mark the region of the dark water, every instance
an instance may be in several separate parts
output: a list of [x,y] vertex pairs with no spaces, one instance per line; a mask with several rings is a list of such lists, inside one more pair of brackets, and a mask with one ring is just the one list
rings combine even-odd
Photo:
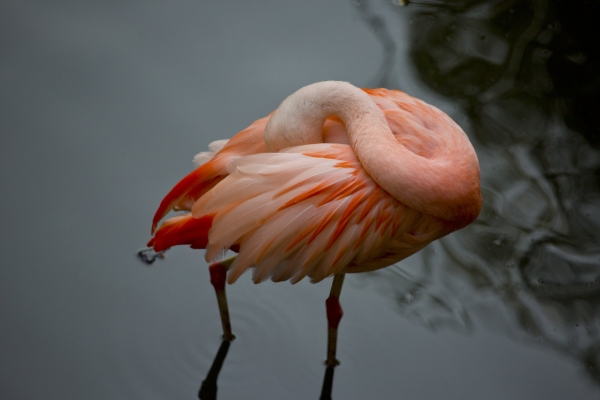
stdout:
[[[600,130],[596,118],[599,88],[598,6],[596,2],[499,1],[426,1],[403,8],[389,1],[296,2],[50,2],[4,1],[0,7],[0,212],[2,217],[0,287],[0,397],[8,399],[132,399],[195,398],[220,349],[220,321],[202,252],[182,248],[171,251],[165,260],[146,268],[133,256],[149,237],[150,218],[165,192],[192,167],[191,158],[215,139],[230,137],[254,120],[267,114],[286,96],[303,85],[326,79],[347,80],[357,85],[400,88],[445,110],[464,128],[475,145],[481,164],[485,208],[475,224],[434,244],[410,259],[377,273],[348,276],[341,299],[345,312],[340,328],[339,357],[343,363],[333,373],[333,399],[588,399],[600,396],[600,178]],[[324,305],[330,283],[293,285],[266,283],[256,286],[244,277],[228,290],[235,340],[229,348],[218,378],[218,399],[318,399],[323,385],[326,331]]]

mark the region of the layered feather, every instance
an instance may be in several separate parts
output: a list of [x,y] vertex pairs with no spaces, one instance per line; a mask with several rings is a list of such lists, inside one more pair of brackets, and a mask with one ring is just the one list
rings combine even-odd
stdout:
[[194,202],[224,178],[227,174],[227,165],[232,161],[242,156],[266,151],[266,147],[262,136],[269,117],[265,117],[256,121],[251,125],[226,142],[219,141],[211,143],[212,147],[210,152],[202,153],[196,156],[195,161],[202,164],[184,178],[165,196],[155,214],[152,225],[152,233],[154,233],[159,222],[170,210],[189,210]]
[[[271,278],[276,281],[289,280],[296,282],[307,276],[315,282],[339,272],[363,272],[385,267],[410,255],[454,229],[445,222],[407,207],[379,187],[364,170],[349,145],[344,124],[337,118],[328,118],[323,128],[323,143],[288,148],[276,153],[267,153],[263,138],[267,117],[257,121],[227,142],[222,141],[211,144],[210,152],[202,153],[194,159],[200,166],[175,186],[162,202],[154,217],[153,232],[161,219],[171,210],[185,210],[189,212],[166,220],[148,244],[158,250],[185,243],[195,248],[206,248],[206,261],[218,260],[229,248],[240,253],[229,269],[228,281],[232,283],[248,269],[253,268],[253,281],[258,282]],[[427,158],[444,150],[444,132],[455,123],[442,112],[401,92],[379,89],[365,90],[382,110],[397,140],[414,153]]]
[[[257,283],[266,279],[298,281],[308,275],[312,281],[319,281],[352,266],[357,266],[386,256],[391,259],[398,255],[394,247],[403,242],[403,235],[414,229],[421,217],[419,213],[404,206],[377,185],[365,172],[348,145],[323,143],[290,148],[277,153],[265,153],[242,157],[228,165],[229,175],[192,206],[192,216],[199,219],[207,215],[213,216],[206,253],[207,262],[220,257],[229,248],[239,245],[239,255],[230,267],[228,281],[232,283],[249,268],[253,268],[253,280]],[[423,246],[433,240],[432,235],[423,235]]]

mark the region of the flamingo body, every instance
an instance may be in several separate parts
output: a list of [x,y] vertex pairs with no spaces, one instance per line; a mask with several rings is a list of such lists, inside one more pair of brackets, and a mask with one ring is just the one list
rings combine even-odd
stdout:
[[[391,265],[417,252],[432,241],[467,225],[477,217],[482,205],[479,183],[479,166],[473,147],[460,127],[441,111],[400,91],[381,89],[359,89],[337,82],[325,82],[307,87],[301,99],[289,97],[274,114],[258,120],[229,140],[211,143],[211,152],[199,154],[195,159],[201,165],[180,181],[164,198],[153,220],[153,237],[148,244],[158,252],[179,244],[206,250],[206,261],[218,259],[229,249],[240,253],[229,268],[228,282],[232,283],[251,267],[255,283],[267,280],[297,282],[307,276],[315,283],[334,274],[371,271]],[[332,92],[342,100],[334,111],[322,109],[330,107],[321,94]],[[379,129],[389,131],[394,135],[380,140],[360,132]],[[156,230],[157,225],[170,210],[181,210],[185,213],[168,219]],[[372,122],[368,119],[371,114],[382,121]],[[301,109],[308,102],[311,108]]]

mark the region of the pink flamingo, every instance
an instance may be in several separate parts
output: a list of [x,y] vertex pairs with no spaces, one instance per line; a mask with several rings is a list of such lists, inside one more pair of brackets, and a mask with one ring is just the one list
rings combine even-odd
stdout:
[[[225,281],[233,284],[248,268],[253,268],[253,280],[257,283],[265,280],[298,282],[307,275],[313,283],[334,275],[330,297],[326,301],[328,324],[328,366],[336,365],[337,328],[342,315],[339,297],[345,273],[372,271],[391,265],[415,253],[431,242],[467,225],[477,218],[482,205],[478,159],[469,139],[459,126],[442,111],[400,91],[381,89],[359,89],[346,82],[327,81],[309,85],[292,94],[269,116],[258,120],[229,140],[211,143],[212,152],[201,153],[196,158],[200,166],[180,181],[164,198],[154,217],[152,229],[154,236],[147,244],[158,252],[183,244],[206,250],[205,257],[208,262],[220,259],[228,249],[238,253],[235,257],[210,264],[211,280],[217,293],[225,340],[233,340],[225,295]],[[168,219],[156,230],[158,222],[171,210],[185,210],[183,214]]]

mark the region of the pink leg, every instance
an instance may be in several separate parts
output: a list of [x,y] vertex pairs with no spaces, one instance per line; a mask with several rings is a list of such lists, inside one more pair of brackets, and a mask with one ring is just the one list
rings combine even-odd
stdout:
[[334,277],[329,298],[326,301],[326,306],[328,325],[328,344],[326,365],[334,367],[333,366],[339,365],[339,361],[336,359],[337,337],[339,323],[343,315],[343,311],[340,304],[339,299],[345,274],[336,274]]
[[216,262],[209,265],[210,281],[214,288],[216,293],[223,330],[223,339],[227,341],[231,341],[235,339],[235,337],[232,333],[225,288],[227,271],[230,263],[222,262]]

